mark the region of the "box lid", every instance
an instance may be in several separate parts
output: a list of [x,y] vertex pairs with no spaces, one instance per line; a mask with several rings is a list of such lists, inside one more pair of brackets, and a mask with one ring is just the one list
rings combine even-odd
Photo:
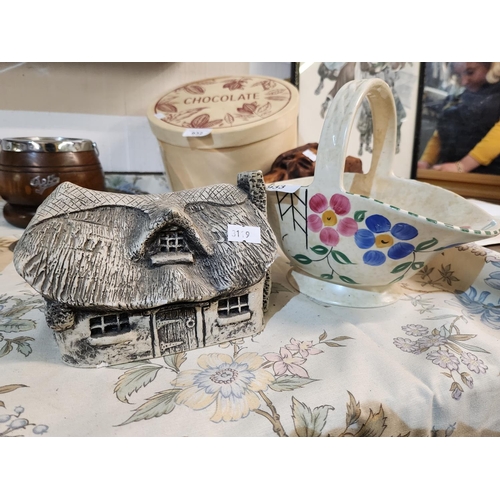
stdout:
[[[298,110],[298,91],[296,87],[283,80],[266,76],[247,75],[218,77],[189,83],[170,91],[149,107],[147,115],[151,127],[157,139],[176,146],[206,149],[234,147],[263,140],[279,134],[291,126],[296,126]],[[210,134],[204,137],[183,137],[183,133],[188,129],[211,129]]]

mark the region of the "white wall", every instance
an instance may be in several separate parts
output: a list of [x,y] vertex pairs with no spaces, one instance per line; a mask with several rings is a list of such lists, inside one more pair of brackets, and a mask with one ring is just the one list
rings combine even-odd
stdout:
[[106,172],[164,172],[163,166],[157,141],[150,129],[146,116],[147,107],[176,86],[212,76],[258,74],[273,76],[285,79],[290,77],[291,62],[236,62],[232,63],[0,63],[0,138],[34,136],[61,136],[85,138],[95,141],[99,147],[101,164]]

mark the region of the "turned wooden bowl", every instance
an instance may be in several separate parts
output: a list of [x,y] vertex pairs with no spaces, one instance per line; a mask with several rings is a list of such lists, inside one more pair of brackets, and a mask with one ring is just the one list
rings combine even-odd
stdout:
[[26,137],[3,139],[0,144],[0,195],[6,202],[3,211],[6,221],[15,226],[25,228],[35,213],[37,208],[52,192],[59,184],[68,181],[83,187],[96,190],[104,191],[105,187],[103,170],[99,160],[96,144],[90,140],[58,137]]

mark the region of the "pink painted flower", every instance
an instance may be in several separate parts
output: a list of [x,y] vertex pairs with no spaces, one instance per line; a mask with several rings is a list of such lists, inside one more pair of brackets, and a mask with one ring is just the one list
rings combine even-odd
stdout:
[[307,219],[309,229],[314,232],[319,232],[319,238],[325,245],[333,247],[337,245],[340,239],[340,235],[348,237],[352,236],[358,231],[358,224],[352,217],[343,217],[339,219],[339,216],[343,216],[349,213],[351,207],[349,199],[345,196],[340,194],[336,194],[331,197],[329,201],[323,194],[317,193],[310,198],[309,203],[309,207],[313,213],[308,216]]
[[268,353],[264,355],[267,360],[273,362],[273,368],[275,375],[279,376],[284,375],[287,371],[294,375],[305,378],[309,378],[308,372],[300,366],[307,360],[305,358],[293,357],[293,355],[287,348],[283,347],[280,350],[280,354],[274,353]]
[[345,196],[340,194],[336,194],[331,197],[330,201],[330,205],[333,210],[339,215],[345,215],[349,212],[351,207],[349,199]]
[[313,341],[298,341],[292,338],[290,341],[292,343],[285,346],[292,353],[298,353],[301,357],[305,358],[310,355],[314,355],[322,353],[323,351],[313,347]]

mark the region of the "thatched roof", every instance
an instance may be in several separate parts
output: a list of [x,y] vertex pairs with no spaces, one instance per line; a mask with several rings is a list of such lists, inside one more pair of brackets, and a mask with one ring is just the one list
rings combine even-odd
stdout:
[[[31,286],[46,298],[78,308],[125,309],[143,309],[179,302],[198,302],[229,294],[252,285],[261,280],[275,259],[277,244],[265,214],[250,201],[248,193],[238,187],[226,184],[159,195],[130,195],[93,191],[64,182],[41,205],[16,247],[14,261],[17,270]],[[184,230],[185,238],[194,255],[194,263],[153,265],[150,256],[152,244],[159,232],[171,226],[176,226]],[[260,227],[262,244],[227,241],[227,224]]]

